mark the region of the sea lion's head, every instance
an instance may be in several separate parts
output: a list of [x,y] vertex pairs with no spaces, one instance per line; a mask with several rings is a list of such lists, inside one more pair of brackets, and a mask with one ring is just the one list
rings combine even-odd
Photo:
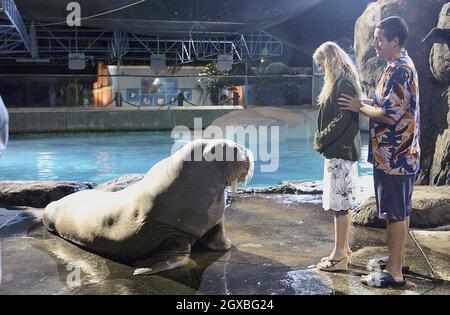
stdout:
[[[253,153],[245,147],[230,140],[224,139],[198,139],[186,144],[183,149],[189,152],[189,153],[185,155],[191,162],[196,162],[201,161],[209,164],[212,163],[216,166],[213,168],[219,170],[223,177],[223,183],[226,187],[230,186],[235,192],[239,183],[246,185],[253,175],[254,163]],[[208,165],[204,164],[202,166],[203,172],[208,169]]]

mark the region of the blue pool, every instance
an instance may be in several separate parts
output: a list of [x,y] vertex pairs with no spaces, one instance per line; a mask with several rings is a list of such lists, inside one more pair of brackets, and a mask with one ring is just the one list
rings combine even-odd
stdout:
[[[88,133],[66,134],[12,135],[5,154],[0,160],[0,180],[69,180],[95,182],[99,183],[128,174],[145,173],[160,160],[169,156],[174,142],[169,132],[122,132],[118,133]],[[268,164],[256,158],[254,175],[249,185],[254,187],[275,185],[284,180],[311,180],[322,179],[323,173],[323,158],[312,147],[312,139],[291,139],[281,143],[279,147],[279,160],[275,161],[279,166],[275,172],[266,173],[261,171],[261,164]],[[360,170],[360,175],[371,175],[372,171],[371,165],[366,162],[367,154],[367,134],[362,134],[362,156],[359,164]]]

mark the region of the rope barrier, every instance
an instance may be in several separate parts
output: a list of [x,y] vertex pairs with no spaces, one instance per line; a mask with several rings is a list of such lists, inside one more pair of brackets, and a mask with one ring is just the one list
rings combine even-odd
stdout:
[[134,107],[137,107],[139,110],[142,106],[143,105],[134,104],[127,101],[123,99],[122,98],[122,102],[123,102],[130,105]]
[[[159,110],[166,106],[169,106],[169,110],[174,103],[179,101],[179,99],[178,98],[170,101],[164,104],[160,105]],[[144,106],[142,105],[134,104],[125,100],[120,96],[120,103],[122,103],[122,102],[131,106],[136,107],[139,109]],[[234,98],[230,98],[221,103],[220,103],[215,106],[222,106],[231,102],[233,102]],[[183,97],[182,102],[182,104],[185,102],[195,107],[196,106],[203,106],[200,104],[195,104],[187,100]],[[103,107],[107,107],[111,105],[112,103],[117,102],[117,97],[114,97],[108,104]],[[179,106],[183,106],[183,105],[179,105]]]
[[[134,107],[137,107],[139,109],[144,106],[136,104],[134,104],[125,100],[121,97],[119,98],[121,98],[121,102],[125,102],[123,103],[130,105]],[[177,99],[173,100],[172,100],[164,104],[160,105],[160,106],[159,110],[160,109],[165,106],[172,105],[176,100]],[[117,98],[115,97],[112,102],[115,101],[116,101]]]
[[190,102],[184,99],[183,98],[183,102],[185,102],[193,106],[200,106],[202,105],[198,105]]
[[112,103],[116,101],[116,98],[113,98],[109,103],[104,106],[105,107],[109,107]]

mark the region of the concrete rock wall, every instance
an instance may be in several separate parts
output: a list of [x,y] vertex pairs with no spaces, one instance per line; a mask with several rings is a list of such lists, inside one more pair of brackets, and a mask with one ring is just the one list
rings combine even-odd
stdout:
[[[438,132],[433,160],[430,176],[430,183],[438,185],[450,184],[450,50],[447,44],[435,43],[431,49],[430,56],[430,68],[437,80],[446,87],[445,91],[436,97],[437,119],[439,119],[438,128]],[[450,29],[450,2],[442,6],[437,26],[442,29]]]
[[94,131],[98,132],[109,131],[161,130],[171,130],[176,126],[186,126],[192,129],[194,126],[195,118],[201,118],[203,128],[209,125],[212,121],[221,116],[233,111],[241,111],[243,107],[237,106],[220,106],[184,107],[173,106],[169,108],[165,107],[143,108],[139,109],[130,107],[98,108],[60,108],[57,110],[51,108],[31,109],[14,109],[10,110],[10,133],[55,132],[69,132]]
[[[440,82],[445,83],[450,83],[450,50],[447,44],[437,43],[432,46],[429,59],[431,70],[433,74]],[[438,28],[445,29],[450,29],[450,3],[447,3],[442,7],[437,25]]]

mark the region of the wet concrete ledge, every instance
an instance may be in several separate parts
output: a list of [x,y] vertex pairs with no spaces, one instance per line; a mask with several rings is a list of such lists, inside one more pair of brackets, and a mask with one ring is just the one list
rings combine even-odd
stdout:
[[104,108],[92,107],[45,108],[18,108],[8,109],[10,117],[10,133],[13,134],[43,132],[84,132],[89,131],[93,132],[97,131],[101,132],[106,131],[133,131],[172,130],[175,126],[180,125],[186,126],[190,128],[194,128],[194,118],[202,118],[202,126],[206,127],[216,119],[230,112],[243,109],[243,106],[200,106],[196,107],[192,106],[172,106],[132,107],[108,107]]
[[[193,249],[189,265],[159,274],[142,277],[133,276],[133,268],[86,251],[48,232],[42,224],[43,209],[24,207],[0,207],[0,246],[2,281],[0,285],[0,294],[184,294],[215,294],[238,295],[242,294],[279,295],[292,294],[309,295],[348,294],[352,295],[369,294],[377,295],[420,294],[450,294],[450,275],[448,271],[450,252],[448,245],[449,227],[443,227],[438,230],[412,230],[406,244],[407,262],[412,270],[407,277],[409,284],[404,288],[379,289],[366,287],[360,283],[360,275],[367,273],[366,264],[369,259],[387,254],[384,230],[357,225],[351,226],[350,245],[353,252],[349,271],[334,273],[319,272],[315,268],[317,262],[332,250],[334,236],[332,214],[322,210],[320,196],[321,186],[319,181],[287,183],[276,187],[243,190],[232,196],[233,201],[227,208],[225,221],[227,234],[234,246],[227,252],[218,252]],[[132,174],[100,185],[64,182],[0,182],[0,192],[9,189],[12,194],[22,192],[26,200],[43,195],[60,198],[51,193],[66,194],[73,190],[88,189],[100,189],[104,191],[117,191],[141,178],[143,174]],[[73,282],[73,268],[78,268],[80,278]],[[304,201],[306,196],[311,196],[312,200]]]
[[[379,289],[366,287],[360,283],[360,275],[367,273],[366,266],[368,259],[386,255],[385,230],[356,226],[351,229],[350,245],[353,252],[349,271],[332,273],[320,272],[315,269],[317,262],[332,251],[334,235],[332,214],[322,210],[320,204],[305,204],[296,200],[294,195],[268,194],[240,194],[227,210],[225,223],[228,237],[232,240],[233,246],[229,251],[223,252],[206,251],[198,248],[193,250],[189,265],[158,274],[139,277],[133,276],[133,268],[87,251],[48,232],[42,225],[42,209],[0,209],[0,254],[2,258],[1,269],[3,276],[0,286],[0,295],[15,294],[106,294],[237,295],[313,295],[346,294],[351,295],[450,294],[450,280],[447,270],[450,255],[446,240],[449,232],[413,231],[406,243],[406,253],[411,272],[407,275],[408,285],[404,288]],[[78,277],[74,277],[73,270],[78,270]]]
[[[142,179],[145,174],[130,174],[104,183],[63,181],[0,181],[0,206],[21,206],[41,208],[45,208],[50,202],[58,200],[68,195],[82,190],[93,189],[112,192],[120,190]],[[239,189],[235,194],[228,190],[227,199],[227,205],[231,204],[235,195],[242,194],[252,194],[256,193],[267,194],[283,194],[306,195],[313,196],[322,194],[322,188],[321,181],[301,181],[293,183],[289,183],[263,188],[255,188]]]

